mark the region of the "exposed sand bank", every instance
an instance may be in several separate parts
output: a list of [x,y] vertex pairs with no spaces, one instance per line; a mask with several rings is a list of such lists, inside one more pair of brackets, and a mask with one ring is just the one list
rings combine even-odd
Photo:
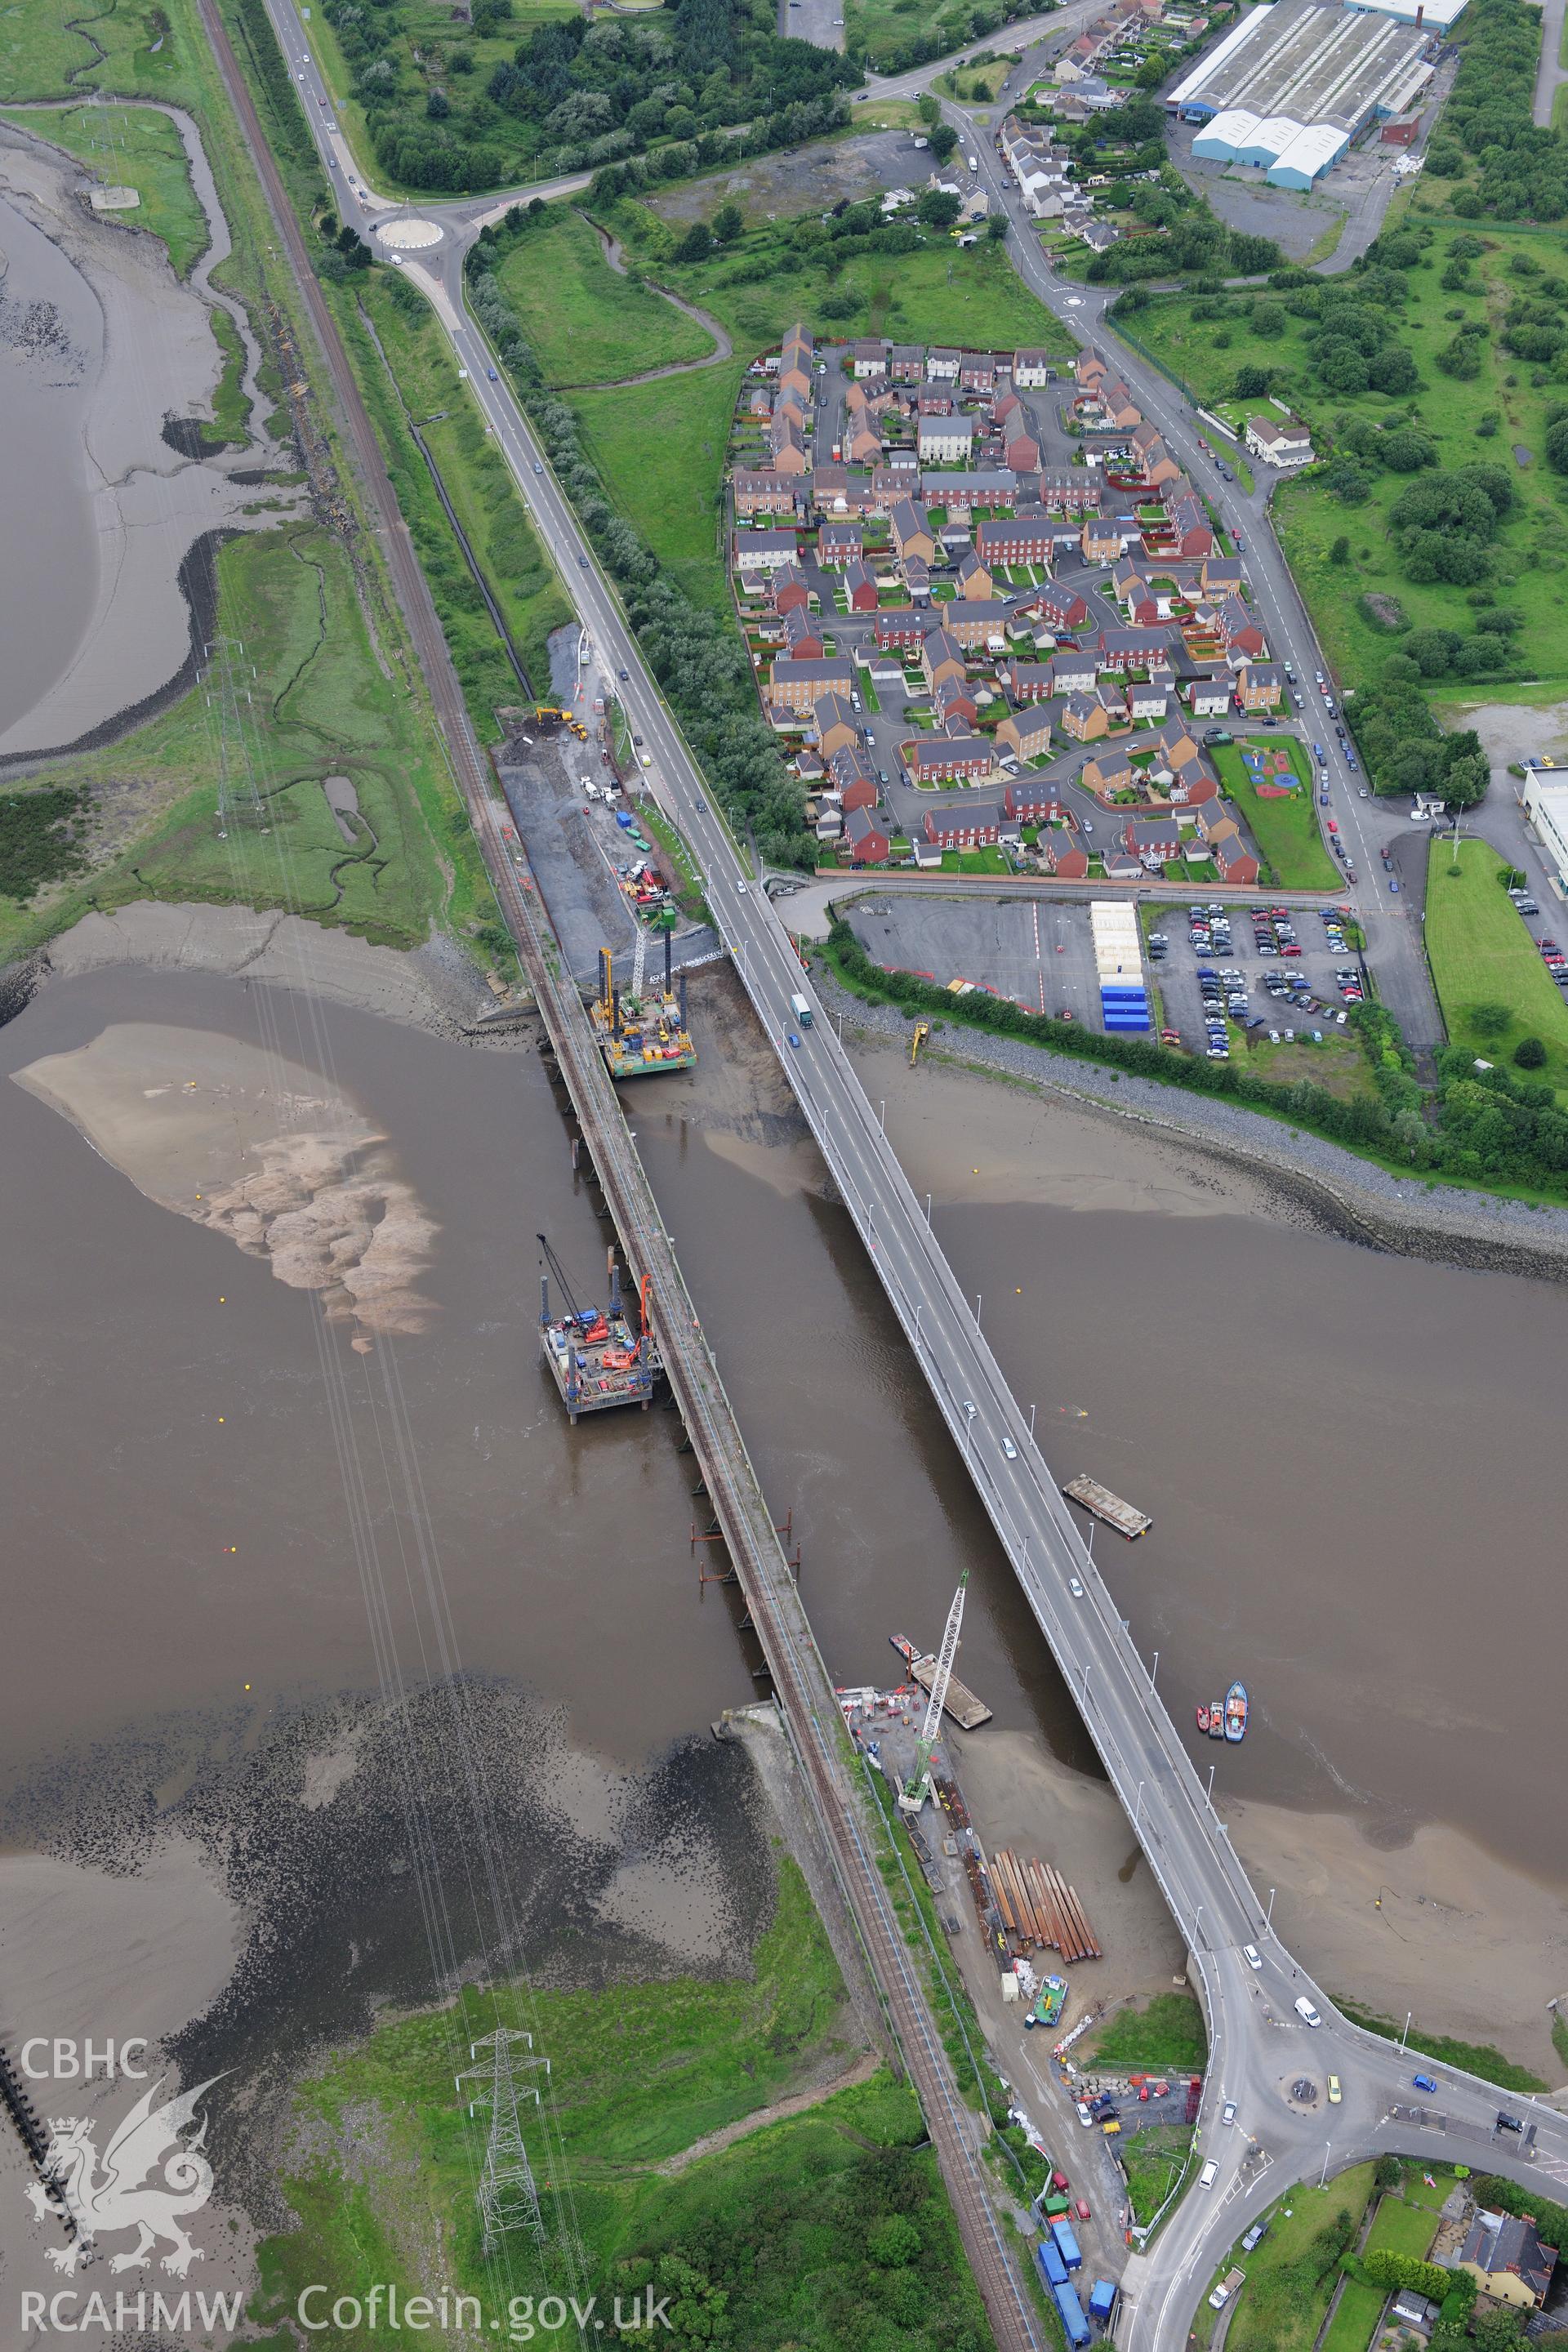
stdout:
[[61,1113],[151,1200],[229,1238],[243,1253],[263,1259],[284,1285],[319,1294],[328,1320],[354,1322],[363,1333],[417,1333],[426,1328],[434,1310],[417,1286],[430,1262],[437,1230],[381,1136],[337,1087],[316,1072],[223,1034],[145,1024],[110,1025],[86,1047],[43,1058],[15,1074],[16,1081]]
[[1426,2029],[1494,2045],[1556,2086],[1568,2074],[1552,2045],[1549,2000],[1568,1997],[1568,1899],[1562,1891],[1503,1863],[1461,1832],[1443,1823],[1423,1823],[1405,1844],[1391,1848],[1370,1843],[1351,1817],[1235,1801],[1225,1805],[1238,1853],[1264,1896],[1278,1887],[1274,1920],[1282,1939],[1326,1989],[1401,2021],[1409,2010]]
[[296,916],[246,908],[139,901],[106,913],[95,911],[50,941],[38,961],[39,975],[66,979],[120,964],[235,976],[297,990],[447,1034],[466,1031],[495,1010],[496,1000],[452,942],[436,939],[426,949],[405,951],[375,946],[340,928],[323,927]]
[[[292,493],[273,492],[274,510],[252,515],[257,466],[293,460],[265,442],[193,459],[164,438],[165,422],[210,417],[223,367],[202,269],[189,281],[176,278],[162,241],[95,214],[79,194],[89,182],[80,166],[29,131],[0,123],[0,196],[51,241],[91,293],[98,331],[74,348],[98,575],[89,612],[68,661],[0,735],[0,761],[67,748],[95,735],[119,713],[136,708],[184,671],[191,656],[192,614],[179,587],[180,567],[195,541],[215,533],[270,527],[297,503]],[[227,238],[207,176],[195,182],[226,252]],[[254,382],[254,348],[247,329],[247,377]],[[10,563],[26,562],[27,550],[10,548]]]

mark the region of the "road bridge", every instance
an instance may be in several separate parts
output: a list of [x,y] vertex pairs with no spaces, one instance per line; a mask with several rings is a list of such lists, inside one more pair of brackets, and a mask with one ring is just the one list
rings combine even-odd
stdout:
[[[697,857],[713,919],[917,1357],[1040,1628],[1073,1695],[1183,1935],[1209,2021],[1211,2060],[1198,2133],[1218,2169],[1212,2189],[1189,2192],[1128,2278],[1119,2339],[1142,2352],[1174,2352],[1212,2267],[1250,2215],[1292,2180],[1350,2159],[1365,2146],[1402,2146],[1423,2131],[1399,2116],[1411,2061],[1344,2019],[1278,1941],[1180,1738],[1068,1513],[1045,1460],[830,1024],[797,1027],[790,998],[812,993],[783,921],[710,806],[698,765],[645,663],[616,593],[521,406],[465,306],[461,260],[474,226],[406,255],[404,272],[429,299],[540,534],[604,658],[621,673],[626,716],[648,746],[652,782]],[[1532,2116],[1538,2136],[1527,2151],[1495,2129],[1500,2100],[1490,2084],[1443,2069],[1445,2115],[1482,2137],[1492,2169],[1568,2187],[1568,2123],[1548,2108]],[[931,2125],[973,2258],[978,2220],[967,2202],[974,2156],[939,2098]],[[1345,2096],[1329,2122],[1289,2098],[1288,2086],[1303,2073],[1341,2074]],[[1316,650],[1289,574],[1269,589],[1288,624],[1287,645]],[[267,0],[290,58],[310,58],[287,0]],[[675,1284],[679,1273],[656,1223],[627,1252],[646,1246]],[[1173,415],[1172,441],[1184,453],[1191,434]],[[1311,2026],[1292,2006],[1300,1998],[1322,2021]],[[1050,280],[1067,308],[1082,302]],[[1006,2302],[991,2289],[993,2323]],[[1168,385],[1152,415],[1173,406]]]

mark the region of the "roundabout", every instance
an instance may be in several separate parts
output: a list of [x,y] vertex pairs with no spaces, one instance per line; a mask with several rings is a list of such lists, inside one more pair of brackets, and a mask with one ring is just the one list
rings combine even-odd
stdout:
[[412,251],[427,249],[442,241],[444,232],[439,226],[430,220],[418,217],[402,217],[378,226],[374,232],[386,246],[399,251]]

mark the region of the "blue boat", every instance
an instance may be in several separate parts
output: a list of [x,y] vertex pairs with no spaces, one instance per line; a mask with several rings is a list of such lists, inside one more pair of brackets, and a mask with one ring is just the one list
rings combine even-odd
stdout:
[[1240,1681],[1232,1683],[1226,1695],[1224,1714],[1224,1735],[1227,1741],[1237,1745],[1245,1738],[1249,1706],[1247,1692]]

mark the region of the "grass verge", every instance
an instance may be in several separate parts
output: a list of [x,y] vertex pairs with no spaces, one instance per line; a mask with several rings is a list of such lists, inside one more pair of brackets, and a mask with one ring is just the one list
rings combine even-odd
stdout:
[[710,335],[637,276],[612,271],[593,226],[578,213],[557,204],[528,237],[509,251],[496,274],[550,384],[584,387],[616,382],[649,369],[707,357],[716,349]]
[[1200,2003],[1187,1993],[1169,1991],[1156,1995],[1140,2009],[1121,2009],[1093,2042],[1091,2054],[1094,2064],[1123,2073],[1137,2070],[1158,2072],[1199,2072],[1208,2060],[1206,2034]]
[[1116,2151],[1127,2178],[1130,2200],[1135,2222],[1145,2228],[1163,2205],[1192,2159],[1193,2133],[1180,2125],[1161,2125],[1124,2136]]
[[[1521,2093],[1542,2092],[1550,2087],[1542,2080],[1490,2045],[1475,2044],[1447,2036],[1431,2034],[1413,2022],[1405,2045],[1413,2058],[1424,2057],[1464,2070],[1510,2091]],[[1404,2026],[1363,2008],[1353,2001],[1336,1995],[1337,2005],[1357,2024],[1386,2040],[1398,2041],[1404,2036]]]
[[[1227,2352],[1311,2352],[1337,2280],[1342,2254],[1352,2246],[1372,2192],[1373,2167],[1370,2162],[1352,2168],[1321,2189],[1299,2186],[1271,2212],[1269,2232],[1250,2254],[1238,2256],[1247,2280],[1237,2294],[1226,2339]],[[1215,2275],[1222,2276],[1237,2252],[1235,2249]]]

